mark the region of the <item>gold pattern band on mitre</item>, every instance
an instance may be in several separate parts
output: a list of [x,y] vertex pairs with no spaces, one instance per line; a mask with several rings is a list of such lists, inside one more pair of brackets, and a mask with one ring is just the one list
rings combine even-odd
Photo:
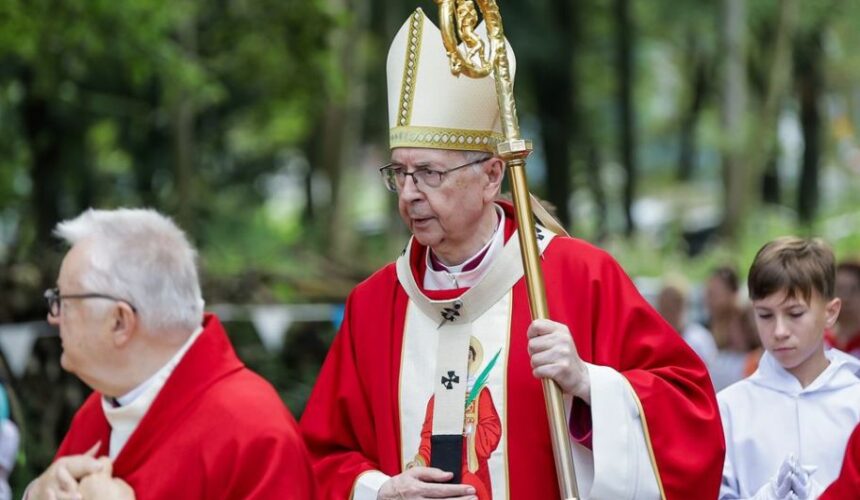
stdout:
[[401,97],[399,101],[399,111],[397,115],[398,125],[405,126],[409,124],[411,119],[415,91],[416,75],[418,70],[419,58],[421,51],[421,42],[423,27],[423,13],[419,7],[411,17],[409,23],[409,34],[408,49],[405,53],[405,57],[401,87]]
[[390,149],[401,147],[411,147],[441,149],[477,151],[483,151],[495,153],[497,144],[505,139],[502,135],[488,131],[433,127],[404,126],[406,127],[394,127],[390,129]]

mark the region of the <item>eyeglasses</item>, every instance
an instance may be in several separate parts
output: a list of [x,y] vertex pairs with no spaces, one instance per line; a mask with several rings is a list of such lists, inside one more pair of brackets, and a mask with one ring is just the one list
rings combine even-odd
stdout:
[[136,314],[137,311],[135,306],[126,300],[109,295],[96,293],[71,294],[63,295],[60,294],[59,288],[53,288],[45,291],[43,296],[46,300],[50,316],[53,317],[58,317],[61,311],[62,300],[73,299],[86,299],[97,298],[127,303]]
[[405,165],[398,163],[390,163],[380,168],[379,171],[383,178],[386,188],[390,191],[396,193],[400,191],[405,184],[407,176],[411,176],[416,187],[420,184],[432,188],[438,188],[442,184],[445,175],[454,171],[485,162],[493,157],[489,156],[445,170],[436,170],[424,167],[419,168],[412,172],[407,172]]

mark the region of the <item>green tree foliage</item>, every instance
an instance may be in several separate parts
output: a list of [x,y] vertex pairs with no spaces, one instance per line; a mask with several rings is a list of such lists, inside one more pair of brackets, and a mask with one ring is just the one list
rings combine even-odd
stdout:
[[[317,1],[223,1],[205,2],[146,0],[127,2],[93,1],[11,1],[0,4],[0,109],[3,131],[2,181],[0,210],[15,205],[23,226],[33,225],[37,232],[21,244],[26,251],[34,238],[43,239],[59,217],[71,216],[89,205],[106,206],[148,204],[199,215],[211,212],[211,193],[234,189],[243,203],[259,203],[260,195],[253,182],[261,173],[275,170],[284,150],[304,143],[319,116],[327,81],[336,78],[326,62],[325,34],[333,22]],[[190,158],[177,157],[183,125],[193,132]],[[177,198],[182,175],[193,176],[193,187]],[[189,219],[191,232],[197,233],[196,217]],[[28,211],[19,205],[27,200],[35,201]],[[188,162],[186,171],[176,167],[183,160]]]
[[[339,76],[330,63],[326,37],[336,23],[322,2],[305,0],[249,1],[132,0],[120,2],[104,0],[7,0],[0,3],[0,323],[45,317],[39,291],[55,280],[59,254],[49,232],[61,218],[72,217],[87,207],[154,206],[177,217],[202,248],[228,246],[249,236],[268,241],[278,234],[269,224],[247,223],[261,218],[259,207],[267,194],[258,180],[283,168],[286,151],[304,146],[319,120],[327,89]],[[10,386],[24,404],[16,416],[24,434],[25,462],[20,462],[16,475],[18,489],[49,462],[72,413],[87,392],[72,376],[59,371],[59,342],[45,338],[38,342],[30,372]],[[273,380],[283,380],[282,370],[261,361],[260,368]],[[240,344],[251,353],[265,352],[258,346]],[[227,289],[220,296],[255,293]],[[210,289],[224,289],[216,279],[209,281]],[[262,288],[261,281],[248,280],[249,287]],[[247,252],[245,259],[261,257],[260,253]]]

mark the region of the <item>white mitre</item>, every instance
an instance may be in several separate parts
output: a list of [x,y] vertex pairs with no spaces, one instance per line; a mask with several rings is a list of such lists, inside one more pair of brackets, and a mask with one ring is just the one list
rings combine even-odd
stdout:
[[[496,144],[504,140],[494,77],[490,76],[476,79],[452,74],[440,31],[419,7],[406,21],[396,35],[389,50],[387,62],[389,125],[390,129],[390,148],[411,147],[496,152]],[[506,43],[512,79],[515,72],[515,60],[512,49]],[[474,32],[484,38],[485,28],[482,22]]]

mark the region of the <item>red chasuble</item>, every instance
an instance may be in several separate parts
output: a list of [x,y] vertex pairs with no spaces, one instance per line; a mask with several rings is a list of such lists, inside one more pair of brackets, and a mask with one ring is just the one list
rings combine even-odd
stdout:
[[[219,320],[213,315],[207,315],[204,321],[204,330],[186,353],[115,460],[113,469],[114,475],[126,481],[134,489],[137,500],[174,498],[191,499],[285,499],[308,500],[315,498],[311,467],[295,421],[269,383],[245,367],[237,357]],[[110,428],[102,409],[100,393],[93,393],[76,414],[56,457],[83,453],[100,440],[99,456],[108,454]]]
[[[648,305],[616,261],[604,251],[574,238],[554,237],[542,257],[550,318],[568,325],[583,361],[616,369],[628,380],[642,405],[662,489],[669,499],[717,498],[726,448],[713,388],[703,364],[677,333]],[[404,326],[409,298],[399,282],[392,263],[355,288],[347,300],[344,321],[325,362],[300,423],[321,489],[320,499],[349,499],[357,477],[366,471],[378,470],[393,477],[411,457],[401,457],[400,381]],[[507,448],[505,462],[508,498],[515,500],[559,498],[541,383],[532,374],[525,333],[531,321],[525,279],[521,278],[513,288],[506,372],[507,400],[495,402],[507,414],[503,432]],[[422,283],[425,248],[414,242],[410,261],[418,283]],[[504,205],[509,220],[514,219],[510,205]]]
[[843,500],[860,499],[860,425],[858,425],[853,432],[848,441],[840,475],[825,491],[819,498],[819,500]]

